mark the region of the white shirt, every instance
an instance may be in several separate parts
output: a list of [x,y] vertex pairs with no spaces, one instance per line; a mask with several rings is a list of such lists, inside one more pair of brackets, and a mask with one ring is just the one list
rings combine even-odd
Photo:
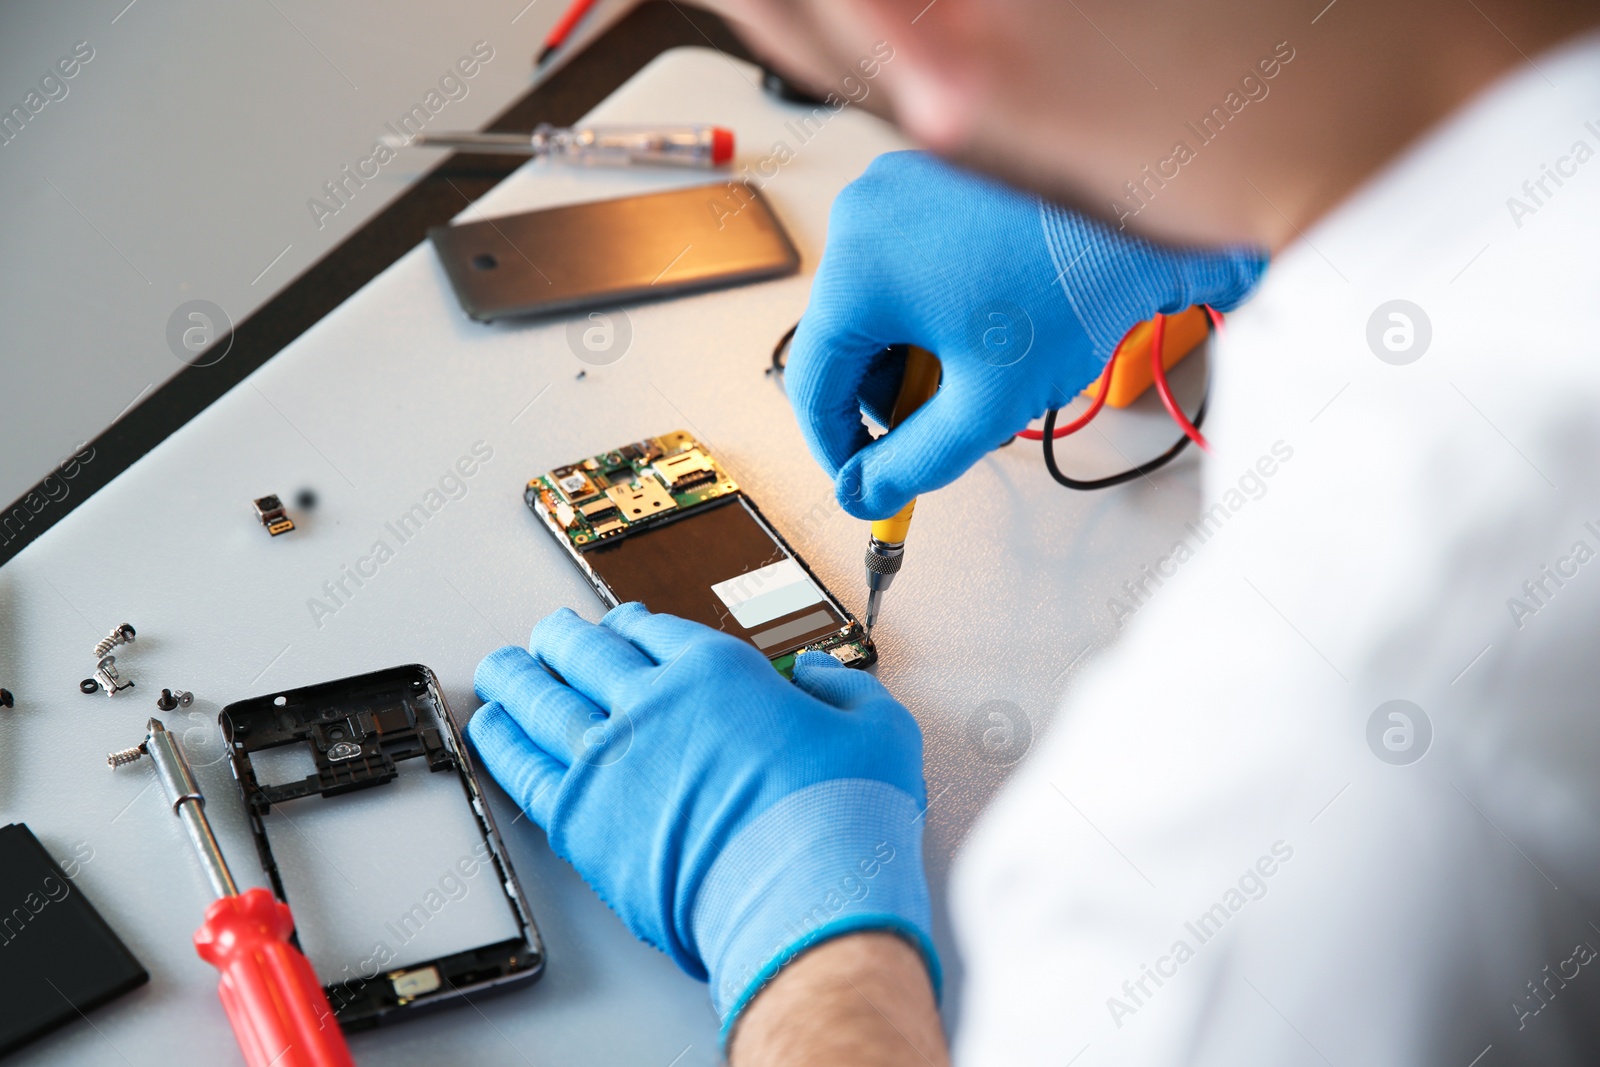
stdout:
[[[1600,38],[1589,37],[1520,67],[1422,140],[1276,261],[1257,298],[1230,318],[1216,361],[1202,506],[1210,516],[1166,561],[1118,643],[1073,691],[1050,732],[986,814],[957,864],[952,905],[966,976],[955,1031],[960,1064],[1495,1065],[1600,1063],[1600,504]],[[1432,339],[1414,363],[1384,362],[1368,343],[1369,318],[1397,298],[1423,308]],[[1379,316],[1377,350],[1406,345],[1406,320]]]

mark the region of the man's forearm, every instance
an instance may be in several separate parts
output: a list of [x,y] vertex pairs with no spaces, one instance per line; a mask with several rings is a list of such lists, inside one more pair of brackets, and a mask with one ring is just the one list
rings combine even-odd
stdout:
[[902,1067],[947,1067],[948,1053],[926,967],[920,953],[901,937],[885,933],[862,933],[827,941],[796,958],[753,1000],[741,1016],[730,1040],[729,1057],[733,1067],[828,1067],[858,1063]]

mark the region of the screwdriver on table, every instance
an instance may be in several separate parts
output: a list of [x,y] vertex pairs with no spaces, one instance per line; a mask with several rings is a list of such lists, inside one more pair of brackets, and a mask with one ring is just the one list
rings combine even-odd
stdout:
[[596,165],[661,164],[699,168],[714,168],[730,161],[734,154],[734,135],[731,129],[705,124],[668,127],[612,125],[562,128],[542,123],[530,133],[458,131],[414,134],[411,138],[390,134],[380,138],[386,146],[396,149],[409,146],[449,149],[461,152],[548,157],[574,163]]
[[[869,637],[881,610],[883,594],[891,585],[902,565],[906,537],[916,502],[914,497],[892,518],[872,521],[869,543],[865,556],[868,597],[865,625]],[[938,389],[942,368],[936,356],[920,347],[907,344],[905,368],[887,428],[891,431],[934,395]]]
[[112,756],[112,767],[148,754],[174,811],[184,824],[216,897],[193,941],[200,956],[220,971],[219,994],[248,1067],[354,1067],[345,1038],[309,961],[288,940],[295,927],[288,907],[261,886],[239,893],[204,812],[204,800],[176,737],[156,718],[149,719],[147,740],[139,748]]

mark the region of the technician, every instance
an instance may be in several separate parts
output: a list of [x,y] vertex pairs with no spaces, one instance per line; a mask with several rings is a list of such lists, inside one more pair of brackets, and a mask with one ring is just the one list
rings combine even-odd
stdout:
[[[1125,329],[1159,310],[1242,304],[1217,346],[1199,518],[1136,606],[1118,642],[1075,681],[1069,701],[963,846],[949,900],[963,980],[942,995],[921,851],[926,796],[917,723],[873,677],[809,653],[786,684],[754,648],[694,624],[625,604],[594,626],[563,610],[481,664],[471,736],[496,778],[632,930],[709,984],[733,1064],[942,1064],[948,1026],[961,1064],[1496,1065],[1600,1062],[1600,561],[1600,39],[1594,5],[1498,0],[1123,3],[1045,0],[722,0],[757,49],[823,89],[890,41],[875,92],[903,128],[935,153],[884,156],[840,196],[787,377],[800,425],[851,515],[873,519],[955,479],[1014,432],[1094,379]],[[946,385],[912,420],[872,443],[860,414],[880,410],[894,373],[873,358],[889,342],[917,342],[943,358]],[[1030,325],[1036,342],[1020,362],[990,359],[979,329],[993,310]],[[627,757],[609,762],[585,730],[631,734]]]

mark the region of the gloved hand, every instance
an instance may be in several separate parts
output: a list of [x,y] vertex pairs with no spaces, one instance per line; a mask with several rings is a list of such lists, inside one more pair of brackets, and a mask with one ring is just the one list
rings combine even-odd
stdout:
[[[1159,311],[1172,313],[1202,302],[1227,311],[1246,298],[1266,267],[1266,253],[1252,249],[1182,250],[1161,248],[917,152],[882,155],[837,197],[808,307],[793,338],[786,374],[787,389],[812,453],[834,479],[841,507],[858,518],[887,518],[912,497],[947,484],[1047,409],[1064,405],[1097,377],[1127,330]],[[942,359],[944,384],[935,398],[876,444],[860,421],[861,410],[885,426],[904,363],[882,354],[887,345],[903,343],[924,347]]]
[[744,1005],[783,963],[817,941],[860,929],[895,931],[920,947],[937,988],[938,976],[921,848],[925,796],[919,726],[875,678],[818,652],[800,655],[790,685],[754,647],[729,635],[630,602],[611,611],[598,626],[560,609],[534,627],[528,651],[511,645],[489,654],[476,669],[475,686],[484,701],[466,730],[490,772],[635,935],[670,955],[689,975],[708,980],[725,1035]]

